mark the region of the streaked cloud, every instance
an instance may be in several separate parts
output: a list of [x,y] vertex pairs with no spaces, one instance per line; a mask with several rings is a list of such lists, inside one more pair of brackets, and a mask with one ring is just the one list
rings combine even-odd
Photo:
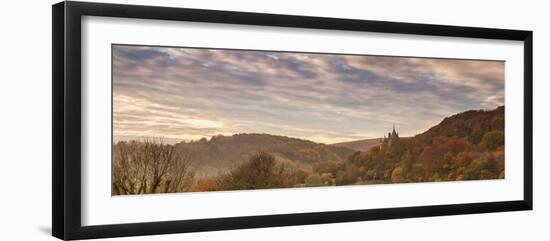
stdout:
[[462,60],[395,57],[275,52],[186,48],[171,48],[126,46],[118,45],[113,47],[113,122],[115,138],[159,136],[175,140],[189,140],[221,134],[228,135],[239,133],[265,133],[290,136],[326,143],[331,143],[368,138],[381,137],[395,123],[402,135],[411,135],[422,132],[441,121],[445,116],[471,109],[491,109],[504,104],[504,62],[496,61]]

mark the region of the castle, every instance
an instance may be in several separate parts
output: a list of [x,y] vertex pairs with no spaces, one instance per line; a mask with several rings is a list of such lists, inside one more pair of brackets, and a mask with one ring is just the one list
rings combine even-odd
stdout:
[[382,144],[386,144],[387,146],[391,146],[391,145],[399,140],[399,135],[396,131],[395,129],[395,125],[394,123],[392,132],[388,132],[387,138],[385,134],[383,139],[382,142],[381,140]]

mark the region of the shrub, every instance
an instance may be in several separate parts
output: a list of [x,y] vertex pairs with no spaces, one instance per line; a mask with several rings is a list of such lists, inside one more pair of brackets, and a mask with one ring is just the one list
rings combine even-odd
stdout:
[[247,162],[241,165],[225,174],[222,174],[218,179],[217,183],[221,190],[231,190],[254,189],[279,188],[292,187],[295,183],[293,176],[287,169],[285,165],[277,165],[274,156],[265,152],[260,152],[255,155]]
[[392,183],[400,183],[402,179],[403,171],[403,169],[399,166],[392,171],[391,179]]
[[306,180],[306,186],[310,187],[314,187],[321,186],[323,185],[322,178],[317,174],[312,174],[308,176]]

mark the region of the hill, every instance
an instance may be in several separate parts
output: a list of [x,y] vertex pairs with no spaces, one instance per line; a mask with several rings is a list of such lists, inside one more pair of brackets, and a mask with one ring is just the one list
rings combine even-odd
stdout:
[[504,106],[501,106],[493,110],[471,110],[453,115],[445,118],[438,124],[434,126],[425,132],[414,137],[416,140],[427,143],[431,143],[436,137],[453,137],[464,138],[469,142],[473,144],[477,144],[481,141],[483,136],[486,132],[497,131],[504,131]]
[[344,161],[355,151],[349,148],[322,144],[300,139],[274,135],[264,134],[237,134],[230,136],[215,135],[209,140],[205,138],[198,141],[187,142],[183,142],[176,144],[176,148],[190,154],[193,160],[193,165],[200,169],[204,170],[208,173],[217,172],[219,168],[221,170],[233,167],[249,159],[260,151],[267,152],[275,156],[278,161],[291,161],[300,164],[311,164],[315,162],[321,162]]

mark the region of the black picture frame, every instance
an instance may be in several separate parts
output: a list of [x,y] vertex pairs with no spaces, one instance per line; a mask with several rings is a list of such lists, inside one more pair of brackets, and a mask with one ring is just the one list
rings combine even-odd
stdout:
[[[80,239],[191,232],[299,225],[436,216],[526,210],[532,210],[533,199],[532,176],[532,73],[533,31],[496,29],[362,20],[238,12],[161,7],[80,2],[61,2],[52,6],[53,37],[52,42],[53,115],[52,126],[52,172],[53,176],[52,189],[52,235],[61,239]],[[523,199],[497,202],[471,203],[412,207],[357,210],[238,217],[138,223],[122,224],[91,226],[82,226],[81,221],[81,132],[81,20],[82,16],[95,16],[218,23],[337,30],[364,31],[369,32],[441,36],[524,41],[524,174]]]

